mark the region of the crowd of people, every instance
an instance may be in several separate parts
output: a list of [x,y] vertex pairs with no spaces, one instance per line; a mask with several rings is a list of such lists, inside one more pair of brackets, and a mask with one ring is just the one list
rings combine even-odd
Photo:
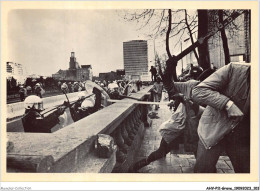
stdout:
[[36,83],[34,87],[22,85],[19,86],[19,92],[20,100],[23,101],[24,101],[27,96],[34,94],[37,96],[38,96],[41,98],[43,97],[41,96],[45,93],[45,89],[44,91],[42,83]]
[[[140,89],[139,85],[141,81],[116,81],[110,82],[102,81],[104,82],[97,81],[93,82],[89,80],[83,82],[65,83],[58,82],[58,85],[63,93],[66,95],[67,93],[78,92],[78,99],[71,104],[68,100],[59,106],[53,109],[49,110],[43,107],[43,103],[41,94],[42,88],[40,84],[36,84],[35,93],[36,95],[29,96],[24,99],[25,113],[22,119],[23,126],[25,132],[33,132],[50,133],[56,125],[61,125],[59,120],[62,115],[65,120],[67,115],[65,112],[66,108],[69,108],[69,112],[73,121],[75,122],[99,110],[108,105],[107,101],[109,98],[114,99],[121,99],[128,95],[133,92],[139,91]],[[39,91],[36,89],[39,88]]]
[[[221,154],[225,153],[230,159],[236,173],[250,173],[250,65],[244,64],[231,63],[219,69],[211,68],[204,71],[199,67],[191,67],[189,71],[182,75],[179,82],[172,82],[170,72],[166,72],[161,76],[164,87],[167,91],[170,99],[175,100],[168,106],[175,109],[170,119],[163,123],[159,128],[162,138],[159,148],[147,157],[140,160],[135,163],[129,168],[129,173],[138,172],[138,170],[154,161],[166,156],[166,154],[176,147],[182,140],[186,151],[191,151],[195,154],[196,161],[194,169],[194,173],[216,173],[216,164]],[[157,77],[153,90],[155,93],[155,101],[158,101],[158,88],[160,79],[157,73]],[[167,64],[169,71],[170,58]]]
[[134,93],[140,91],[142,86],[142,81],[140,80],[123,80],[105,81],[107,80],[100,81],[96,80],[95,83],[99,85],[101,87],[107,92],[111,99],[121,99],[125,96],[127,96],[131,93]]

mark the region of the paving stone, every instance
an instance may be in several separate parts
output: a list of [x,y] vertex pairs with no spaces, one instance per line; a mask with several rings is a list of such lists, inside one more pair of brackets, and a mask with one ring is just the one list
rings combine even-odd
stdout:
[[151,136],[153,134],[160,135],[160,132],[159,134],[158,129],[152,129],[150,132]]
[[152,140],[148,142],[150,143],[148,144],[153,145],[157,147],[156,150],[159,148],[160,144],[161,141],[157,140]]
[[224,161],[228,164],[228,166],[231,168],[229,169],[234,169],[232,164],[231,161],[227,160]]
[[166,168],[164,173],[182,173],[181,167],[179,166],[167,166],[167,168]]
[[189,167],[190,167],[189,163],[187,159],[177,158],[173,157],[172,159],[171,157],[171,164],[174,166]]
[[145,144],[141,146],[140,150],[153,151],[154,149],[154,145],[150,144]]
[[194,167],[196,162],[196,159],[188,159],[189,163],[191,167]]
[[135,157],[134,160],[134,162],[140,161],[141,160],[145,158],[146,157]]
[[182,167],[181,170],[182,168],[182,173],[194,173],[194,168],[192,167]]
[[165,158],[162,158],[151,163],[153,165],[165,165],[163,166],[167,165],[165,166],[171,166],[172,165],[171,162],[171,158],[163,157]]
[[139,173],[153,173],[155,167],[151,165],[148,165],[139,170]]
[[137,155],[137,157],[145,157],[149,156],[149,155],[151,151],[142,149],[140,149]]
[[225,172],[223,173],[235,173],[234,170],[226,169],[221,169]]
[[218,160],[217,165],[216,163],[216,168],[226,169],[230,169],[230,168],[224,160]]
[[218,169],[217,167],[217,173],[224,173],[222,169]]
[[166,158],[171,158],[171,154],[169,152],[166,156]]
[[159,145],[152,145],[154,146],[154,150],[157,150],[159,147]]
[[193,159],[195,159],[195,156],[194,155],[182,154],[181,154],[176,155],[180,158]]
[[150,144],[149,140],[143,140],[142,144]]
[[162,165],[157,165],[151,164],[147,166],[142,168],[142,169],[139,170],[140,173],[167,173],[168,166]]
[[230,160],[228,156],[221,156],[220,155],[219,160]]
[[156,135],[154,140],[161,140],[163,138],[159,135]]

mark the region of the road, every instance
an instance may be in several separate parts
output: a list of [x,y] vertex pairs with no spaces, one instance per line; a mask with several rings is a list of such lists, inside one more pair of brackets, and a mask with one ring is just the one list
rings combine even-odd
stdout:
[[[43,98],[47,97],[59,95],[64,94],[62,92],[58,91],[56,92],[48,92],[42,95],[44,96],[42,96]],[[16,102],[21,102],[20,97],[14,97],[16,98],[11,98],[7,99],[7,104],[18,103]],[[36,95],[34,94],[29,94],[32,95]]]

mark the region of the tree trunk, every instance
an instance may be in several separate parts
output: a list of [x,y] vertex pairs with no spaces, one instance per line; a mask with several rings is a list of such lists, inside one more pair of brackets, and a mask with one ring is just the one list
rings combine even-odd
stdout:
[[[230,57],[228,43],[227,37],[225,32],[225,28],[224,27],[220,30],[222,41],[223,47],[225,59],[225,65],[229,64],[230,62]],[[221,24],[223,24],[223,10],[218,10],[219,22]]]
[[[185,10],[185,23],[187,27],[189,33],[190,39],[192,44],[194,44],[194,40],[192,34],[192,32],[188,23],[187,16],[187,12],[185,8],[184,12]],[[196,51],[196,49],[193,50],[193,51],[199,65],[201,65],[199,63],[199,59],[198,55]]]
[[[208,32],[208,14],[207,10],[198,10],[198,40],[200,37],[204,37]],[[209,55],[208,44],[206,40],[203,44],[198,47],[199,57],[199,63],[201,67],[205,70],[209,68],[210,68],[210,59]]]
[[169,58],[169,60],[172,56],[170,52],[169,45],[169,37],[171,30],[171,26],[172,18],[171,9],[169,9],[168,12],[169,19],[168,20],[168,27],[166,35],[166,51]]
[[169,58],[169,61],[167,65],[166,63],[166,67],[167,71],[166,71],[170,76],[169,75],[169,80],[178,81],[177,76],[176,70],[177,62],[178,61],[175,61],[174,57],[171,55],[169,45],[169,38],[171,30],[172,15],[171,10],[170,8],[168,11],[169,20],[168,18],[168,27],[166,35],[166,51]]

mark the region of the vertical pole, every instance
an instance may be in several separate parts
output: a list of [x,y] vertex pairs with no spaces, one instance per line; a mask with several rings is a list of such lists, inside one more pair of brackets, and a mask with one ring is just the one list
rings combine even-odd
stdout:
[[155,36],[154,39],[154,43],[153,41],[154,45],[154,53],[155,65],[154,65],[156,68],[156,58],[155,45]]
[[[183,58],[181,59],[182,63],[182,74],[183,72]],[[181,42],[181,53],[182,51],[182,40]]]

